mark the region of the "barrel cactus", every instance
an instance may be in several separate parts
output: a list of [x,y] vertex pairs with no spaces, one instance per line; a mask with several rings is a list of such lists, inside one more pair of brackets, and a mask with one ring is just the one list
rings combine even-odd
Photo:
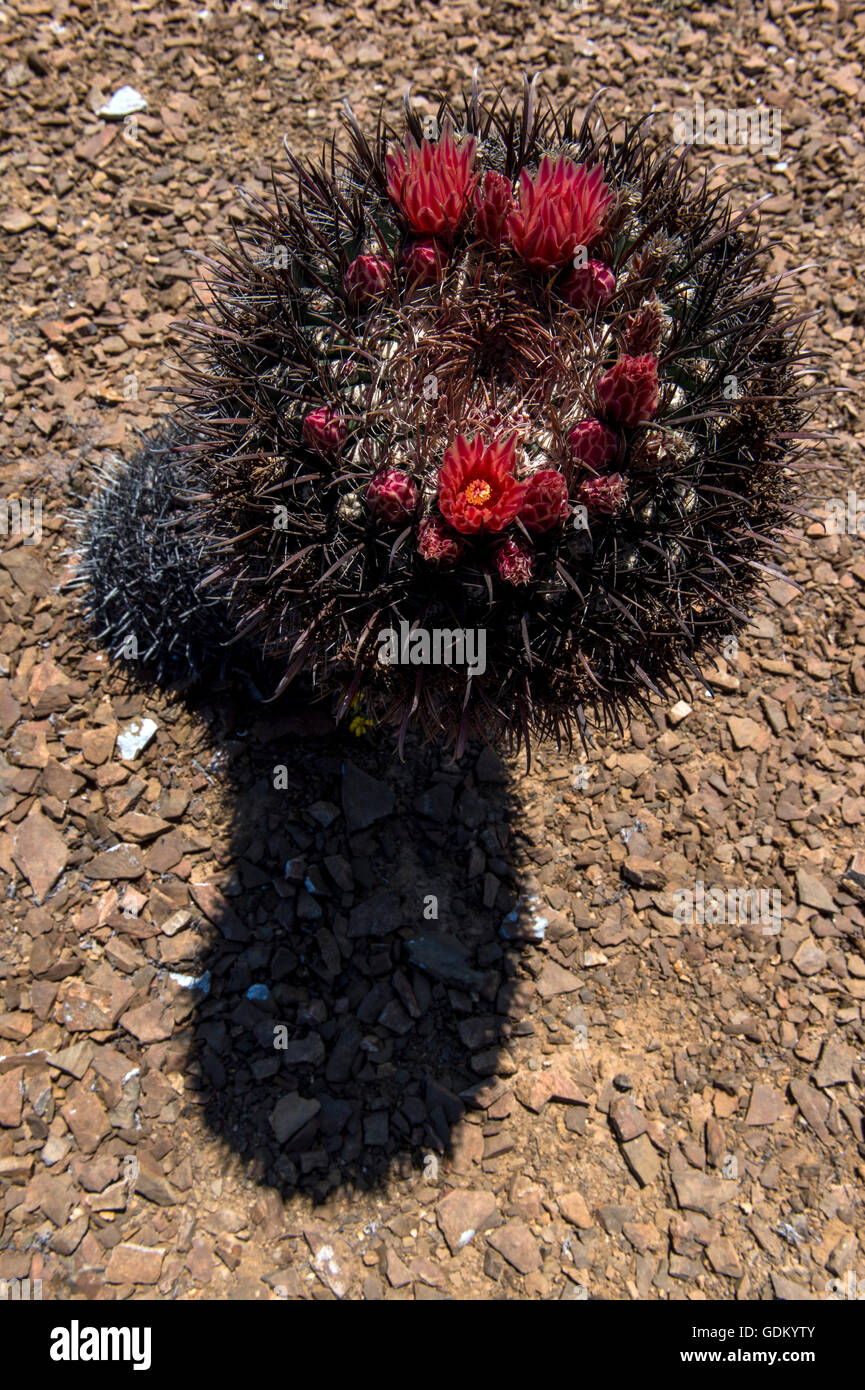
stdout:
[[[592,112],[556,109],[528,84],[514,108],[472,92],[424,117],[407,97],[401,125],[364,131],[349,110],[343,148],[336,139],[318,164],[289,156],[266,201],[246,195],[247,215],[233,242],[208,262],[209,301],[187,332],[175,389],[177,416],[197,482],[184,499],[201,567],[200,596],[230,594],[232,628],[278,672],[274,694],[301,676],[343,716],[362,698],[369,717],[461,748],[470,735],[516,740],[583,733],[592,722],[624,723],[634,706],[700,676],[699,657],[745,621],[753,584],[775,568],[781,530],[790,512],[806,408],[801,325],[776,282],[765,278],[765,256],[724,199],[691,179],[683,153],[653,141],[643,123],[614,134]],[[447,633],[450,647],[402,641],[395,658],[385,635]],[[460,660],[459,634],[483,636],[484,662]]]

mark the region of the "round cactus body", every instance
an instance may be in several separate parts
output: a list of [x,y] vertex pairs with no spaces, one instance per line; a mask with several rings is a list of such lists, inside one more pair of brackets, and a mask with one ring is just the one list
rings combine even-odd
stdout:
[[[541,105],[531,84],[514,111],[471,92],[458,112],[446,103],[426,122],[407,101],[403,126],[364,132],[349,114],[347,147],[316,166],[291,158],[270,206],[250,198],[248,223],[212,274],[206,321],[191,325],[178,410],[202,480],[195,524],[202,553],[230,582],[235,626],[281,666],[280,690],[302,672],[344,712],[360,693],[371,716],[461,746],[470,734],[516,738],[583,731],[593,717],[622,722],[634,704],[699,674],[699,653],[740,625],[751,586],[772,564],[791,496],[803,407],[801,331],[775,283],[767,282],[755,238],[705,186],[694,188],[676,151],[650,147],[644,127],[628,128],[617,141],[590,117]],[[417,629],[484,634],[485,666],[433,658],[425,664],[379,660],[382,634],[404,621]]]

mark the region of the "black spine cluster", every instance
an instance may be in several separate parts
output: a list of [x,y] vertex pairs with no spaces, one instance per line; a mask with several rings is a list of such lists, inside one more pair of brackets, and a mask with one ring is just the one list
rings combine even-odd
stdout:
[[205,593],[200,586],[205,572],[200,541],[186,499],[196,483],[188,449],[189,440],[175,423],[157,428],[128,460],[105,463],[98,472],[96,498],[81,507],[75,517],[79,538],[79,561],[76,577],[81,588],[86,615],[96,639],[106,646],[112,657],[153,676],[162,683],[187,682],[227,664],[235,627],[225,598],[213,589]]

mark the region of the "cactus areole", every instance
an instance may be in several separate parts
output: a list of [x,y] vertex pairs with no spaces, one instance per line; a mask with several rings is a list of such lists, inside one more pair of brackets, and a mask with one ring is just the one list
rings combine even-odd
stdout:
[[[229,596],[234,628],[273,665],[275,695],[300,675],[344,717],[360,695],[371,718],[461,748],[470,735],[527,744],[531,737],[581,735],[593,723],[622,725],[634,708],[701,676],[699,660],[746,620],[749,594],[761,576],[777,573],[778,534],[790,513],[806,415],[801,322],[766,269],[752,225],[688,172],[688,160],[641,124],[611,133],[592,109],[584,117],[544,102],[532,82],[513,109],[472,89],[458,108],[443,100],[432,119],[406,100],[403,122],[362,130],[353,113],[319,165],[289,156],[266,198],[245,197],[248,214],[231,245],[208,262],[208,304],[186,329],[173,396],[197,490],[186,517],[204,558],[202,596],[213,586]],[[379,661],[380,633],[406,622],[414,629],[485,632],[486,665],[482,675],[456,663],[412,665]]]

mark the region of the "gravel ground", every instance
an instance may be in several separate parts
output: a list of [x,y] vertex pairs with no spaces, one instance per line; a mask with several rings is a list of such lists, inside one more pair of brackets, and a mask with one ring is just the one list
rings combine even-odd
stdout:
[[[130,683],[85,635],[70,590],[70,506],[93,487],[93,472],[159,415],[170,321],[192,308],[193,256],[239,212],[238,183],[261,192],[283,136],[310,154],[332,129],[346,95],[362,119],[384,98],[393,112],[407,83],[456,94],[478,63],[486,84],[516,90],[523,71],[542,70],[553,93],[585,101],[601,86],[610,119],[655,108],[663,132],[678,107],[769,108],[780,122],[780,148],[695,150],[694,160],[741,205],[759,195],[774,271],[797,267],[796,300],[819,313],[808,339],[825,357],[830,387],[813,460],[844,471],[816,477],[821,502],[863,485],[860,419],[864,12],[844,3],[714,7],[666,3],[285,5],[20,3],[0,7],[0,80],[6,112],[0,146],[2,495],[0,717],[3,733],[0,852],[0,1281],[41,1278],[44,1297],[229,1299],[336,1298],[808,1299],[846,1296],[865,1285],[862,1187],[865,1176],[865,885],[862,704],[865,687],[865,555],[854,517],[845,534],[808,519],[790,544],[790,584],[770,583],[746,637],[716,670],[714,701],[701,690],[582,755],[541,748],[532,767],[479,750],[459,763],[414,745],[400,765],[387,737],[351,738],[301,708],[267,716],[226,688],[170,695]],[[144,95],[147,109],[122,123],[95,114],[125,84]],[[14,498],[41,504],[41,536],[15,526]],[[683,894],[704,891],[714,911],[682,913]]]

